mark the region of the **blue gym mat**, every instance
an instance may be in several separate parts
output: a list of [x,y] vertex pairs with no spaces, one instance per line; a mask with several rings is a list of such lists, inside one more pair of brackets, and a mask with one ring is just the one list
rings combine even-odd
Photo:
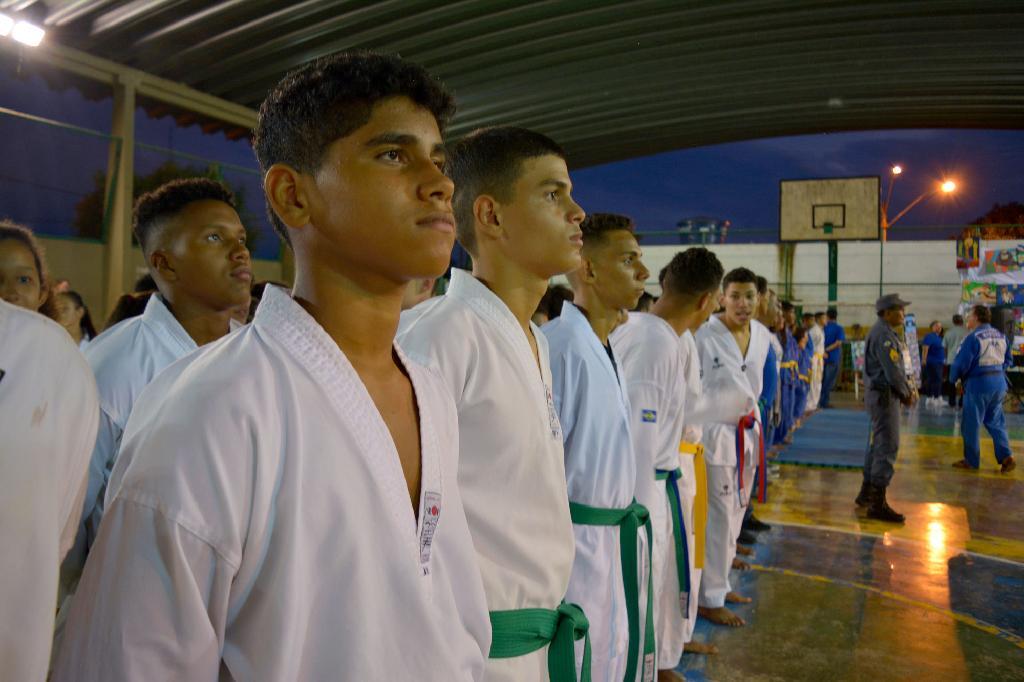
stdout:
[[839,468],[862,469],[870,431],[870,423],[866,412],[858,410],[829,409],[820,411],[809,417],[802,427],[795,432],[792,444],[786,445],[773,461],[784,464]]

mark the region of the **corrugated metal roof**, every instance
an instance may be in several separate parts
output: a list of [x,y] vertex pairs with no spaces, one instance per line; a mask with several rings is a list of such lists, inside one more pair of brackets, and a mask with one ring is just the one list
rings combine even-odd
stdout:
[[[699,145],[786,134],[869,129],[950,127],[1023,128],[1024,119],[1024,2],[1017,0],[890,0],[873,2],[753,0],[698,2],[635,0],[501,2],[478,0],[442,3],[417,0],[370,1],[168,0],[74,0],[50,4],[45,21],[49,40],[185,84],[242,105],[257,107],[266,92],[286,71],[314,57],[353,47],[397,52],[428,67],[455,91],[461,107],[451,132],[455,137],[481,125],[505,123],[538,128],[566,146],[575,167]],[[38,11],[41,2],[6,0],[0,3]]]

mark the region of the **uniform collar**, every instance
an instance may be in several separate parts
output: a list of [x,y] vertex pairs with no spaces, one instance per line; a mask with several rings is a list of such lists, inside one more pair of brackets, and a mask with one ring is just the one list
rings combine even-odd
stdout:
[[157,333],[159,337],[179,347],[179,349],[187,353],[193,351],[198,347],[195,341],[188,333],[169,309],[159,293],[155,293],[150,296],[141,318],[142,323]]

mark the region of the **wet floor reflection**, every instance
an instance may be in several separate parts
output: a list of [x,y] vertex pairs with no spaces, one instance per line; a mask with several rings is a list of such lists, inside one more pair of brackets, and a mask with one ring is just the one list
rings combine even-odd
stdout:
[[[683,658],[688,680],[1024,680],[1024,514],[1019,507],[1024,496],[1024,473],[1002,476],[996,470],[990,442],[982,442],[982,472],[964,473],[949,466],[961,453],[960,429],[952,412],[919,412],[905,417],[897,472],[889,493],[890,503],[908,517],[905,526],[870,521],[852,503],[862,481],[859,471],[775,465],[769,503],[757,508],[758,516],[777,525],[756,547],[757,570],[736,577],[734,585],[756,599],[754,605],[739,608],[750,624],[739,631],[699,624],[698,637],[714,640],[724,653],[707,659]],[[1024,453],[1024,416],[1009,416],[1015,453]]]

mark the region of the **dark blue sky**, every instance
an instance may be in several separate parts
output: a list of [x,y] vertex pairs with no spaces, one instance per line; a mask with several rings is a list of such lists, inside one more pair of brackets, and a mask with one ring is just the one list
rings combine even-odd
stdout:
[[[896,186],[890,216],[935,182],[948,175],[956,179],[961,189],[951,199],[932,198],[918,206],[899,223],[891,237],[940,238],[949,232],[933,228],[962,225],[987,211],[993,204],[1024,200],[1024,131],[946,130],[896,130],[829,134],[763,139],[678,151],[573,171],[575,196],[587,211],[613,211],[632,215],[641,231],[672,230],[679,219],[707,214],[732,221],[728,242],[776,241],[778,226],[778,182],[782,179],[874,175],[883,175],[883,190],[890,165],[900,162],[906,170]],[[93,188],[93,174],[106,168],[106,141],[28,123],[0,115],[0,134],[5,141],[5,167],[0,170],[0,215],[27,223],[43,233],[70,235],[75,204]],[[227,181],[244,192],[247,213],[261,235],[255,246],[260,257],[276,257],[278,245],[263,215],[261,188],[252,151],[246,141],[230,141],[220,134],[206,135],[196,126],[181,129],[171,118],[151,119],[140,110],[136,119],[138,141],[245,167],[253,172],[227,171]],[[39,79],[17,80],[0,68],[0,106],[109,133],[112,100],[88,101],[75,88],[53,91]],[[170,157],[169,153],[140,150],[136,156],[136,172],[145,174]]]

